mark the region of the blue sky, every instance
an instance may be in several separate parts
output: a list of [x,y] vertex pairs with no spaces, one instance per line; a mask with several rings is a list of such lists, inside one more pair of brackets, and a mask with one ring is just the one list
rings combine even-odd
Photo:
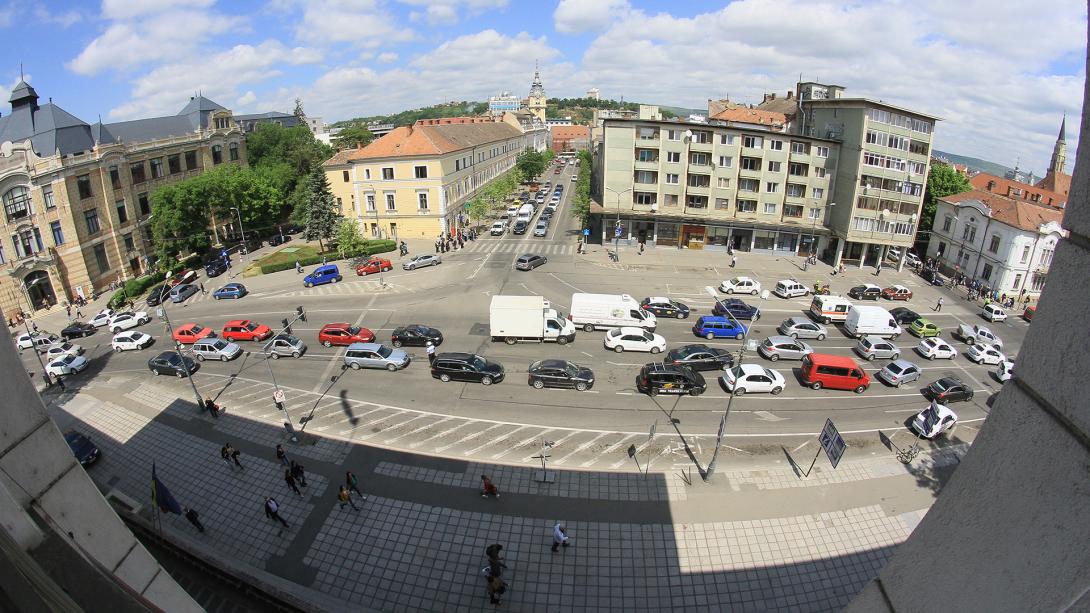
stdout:
[[[398,111],[452,99],[482,99],[505,90],[525,95],[537,60],[549,96],[581,96],[590,86],[613,98],[703,109],[710,97],[756,104],[764,92],[783,94],[802,78],[845,85],[849,95],[873,98],[943,117],[936,132],[936,148],[1042,171],[1047,164],[1062,112],[1077,117],[1081,110],[1086,44],[1086,5],[1076,0],[960,0],[871,1],[769,0],[650,2],[635,0],[239,0],[105,0],[98,2],[0,0],[0,24],[9,49],[18,50],[0,70],[0,89],[10,89],[19,78],[19,61],[39,94],[87,121],[129,119],[177,112],[195,90],[240,113],[291,109],[294,98],[301,97],[308,113],[332,120]],[[1076,148],[1078,121],[1068,122],[1069,151]]]

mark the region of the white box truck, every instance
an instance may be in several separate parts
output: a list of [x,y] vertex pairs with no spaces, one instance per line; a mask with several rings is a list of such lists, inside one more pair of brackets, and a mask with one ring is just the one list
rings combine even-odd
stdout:
[[844,327],[849,336],[859,338],[870,335],[893,339],[897,338],[903,331],[894,318],[886,309],[876,306],[852,305],[849,310],[844,322]]
[[576,293],[572,295],[571,311],[568,318],[577,326],[581,326],[584,331],[590,332],[596,329],[629,326],[640,327],[653,332],[657,326],[656,317],[642,308],[639,302],[629,295]]
[[522,205],[517,214],[516,221],[524,221],[529,223],[533,216],[534,212],[534,206],[530,204]]
[[511,345],[520,342],[556,342],[563,345],[574,340],[576,333],[575,325],[570,321],[562,317],[548,302],[539,296],[506,296],[498,295],[492,297],[490,308],[490,334],[493,341],[501,340]]

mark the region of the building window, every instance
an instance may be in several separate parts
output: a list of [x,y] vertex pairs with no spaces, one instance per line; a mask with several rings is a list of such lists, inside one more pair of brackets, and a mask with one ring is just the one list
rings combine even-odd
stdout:
[[816,220],[820,219],[821,215],[821,208],[815,207],[811,207],[809,210],[809,219]]
[[714,202],[714,208],[718,210],[727,210],[729,207],[729,200],[724,198],[716,198]]
[[807,143],[801,142],[792,142],[791,147],[791,152],[794,154],[800,154],[805,155],[809,153],[809,147]]
[[239,146],[237,142],[230,142],[229,145],[229,159],[232,161],[239,161]]
[[717,188],[730,188],[730,178],[726,177],[717,177]]
[[116,202],[116,208],[118,216],[119,223],[126,223],[128,219],[127,211],[124,199]]
[[818,178],[826,178],[826,169],[823,167],[814,167],[814,176]]
[[706,188],[710,187],[710,175],[690,174],[687,179],[688,179],[688,187]]
[[159,157],[160,158],[154,158],[150,160],[150,165],[152,178],[162,178],[164,174],[163,158]]
[[720,134],[720,145],[733,145],[734,136],[730,134]]
[[728,168],[732,167],[733,162],[733,158],[730,156],[719,156],[719,167]]
[[31,213],[30,191],[25,187],[21,186],[16,186],[6,192],[3,197],[4,209],[9,222],[29,217]]
[[109,171],[112,188],[115,190],[120,190],[122,186],[120,178],[119,170],[117,166],[110,166]]
[[425,192],[419,192],[418,195],[418,209],[421,211],[428,211],[428,194]]
[[793,176],[797,176],[806,177],[808,174],[808,165],[799,163],[789,163],[788,173]]
[[110,268],[109,261],[106,252],[105,246],[102,242],[94,246],[93,250],[99,270],[100,275],[107,273]]
[[1051,261],[1053,257],[1054,250],[1050,247],[1042,250],[1039,267],[1042,268],[1046,268],[1050,266]]
[[775,203],[764,203],[764,214],[775,214],[777,206]]
[[760,158],[742,157],[741,160],[741,170],[760,171],[761,162]]
[[799,184],[792,184],[788,183],[787,186],[787,196],[795,198],[804,198],[805,194],[806,186]]
[[343,182],[350,182],[350,174],[348,170],[343,170],[342,173],[342,178]]
[[123,236],[123,240],[126,252],[129,253],[135,251],[135,245],[133,239],[132,233],[124,233]]
[[829,147],[825,146],[814,146],[814,155],[818,157],[825,158],[829,157]]
[[768,142],[768,150],[781,151],[783,150],[783,140],[776,140],[770,139]]
[[758,136],[752,136],[748,135],[743,137],[743,141],[742,143],[743,147],[754,148],[761,148],[763,144],[763,138]]
[[667,130],[668,136],[668,140],[676,141],[681,139],[681,130]]
[[91,186],[91,181],[90,176],[85,174],[86,175],[81,175],[76,178],[77,182],[78,194],[81,199],[91,198],[93,194]]
[[366,194],[366,207],[368,212],[374,212],[376,209],[375,194]]
[[1030,254],[1031,246],[1024,246],[1020,260],[1020,263],[1024,264],[1027,263]]
[[641,192],[634,192],[634,203],[638,205],[650,206],[656,204],[657,196],[655,193]]
[[768,164],[767,169],[769,172],[773,172],[777,173],[781,172],[782,163],[778,161],[769,161]]
[[133,184],[139,184],[146,181],[146,177],[144,163],[143,161],[130,164],[130,173]]
[[1000,237],[997,235],[993,235],[990,240],[990,243],[988,249],[991,253],[998,253],[999,248],[1000,244]]
[[46,186],[42,188],[43,199],[47,210],[52,209],[56,207],[53,190],[51,186]]
[[193,170],[197,168],[197,154],[196,150],[185,151],[184,156],[185,160],[186,170]]
[[755,213],[757,210],[757,201],[753,200],[737,200],[737,211],[740,213]]
[[7,262],[6,257],[3,250],[3,246],[1,244],[0,246],[0,264],[4,264]]
[[667,152],[667,163],[680,163],[680,152]]
[[635,171],[634,182],[641,184],[652,184],[657,182],[657,173],[653,171],[638,170]]
[[99,219],[98,218],[97,209],[91,209],[84,211],[85,221],[88,229],[88,233],[93,235],[100,231]]
[[656,162],[658,159],[657,151],[649,149],[636,149],[636,160],[640,162]]
[[688,207],[703,208],[707,208],[708,198],[707,196],[688,195],[686,201],[686,206]]
[[755,179],[740,179],[738,186],[739,191],[746,192],[757,192],[759,189],[759,180]]
[[804,207],[796,205],[784,205],[784,216],[787,217],[801,218],[803,214]]
[[1011,285],[1012,289],[1020,289],[1023,277],[1023,274],[1019,273],[1015,276],[1012,286]]
[[676,207],[678,204],[678,195],[674,194],[665,194],[664,197],[664,205],[668,207]]
[[216,165],[222,163],[222,145],[212,145],[211,151],[213,164]]
[[766,182],[766,193],[774,193],[778,192],[779,183],[775,182]]
[[689,160],[690,164],[695,165],[705,166],[710,165],[711,158],[710,154],[701,152],[690,153]]
[[667,173],[665,176],[665,184],[679,184],[679,174]]
[[394,170],[391,166],[386,168],[382,168],[382,180],[394,180]]
[[982,270],[982,279],[990,281],[991,279],[993,269],[991,264],[985,263]]
[[658,138],[658,132],[656,128],[652,127],[640,127],[638,130],[638,138],[641,140],[652,140]]
[[963,234],[962,239],[970,243],[975,241],[976,225],[967,224],[963,230]]
[[141,217],[150,214],[150,210],[149,197],[147,193],[139,193],[138,196],[138,206]]
[[949,232],[951,228],[953,220],[953,217],[949,215],[945,215],[942,230],[944,232]]
[[181,159],[179,154],[172,154],[167,157],[168,172],[172,175],[181,173]]
[[414,166],[414,177],[418,179],[423,179],[428,177],[428,170],[427,166]]
[[30,229],[29,228],[12,235],[13,246],[17,257],[28,257],[42,250],[40,235],[36,228]]
[[385,193],[386,205],[386,211],[396,211],[395,195],[392,193]]
[[812,197],[816,199],[822,199],[824,196],[824,188],[812,188],[811,193]]

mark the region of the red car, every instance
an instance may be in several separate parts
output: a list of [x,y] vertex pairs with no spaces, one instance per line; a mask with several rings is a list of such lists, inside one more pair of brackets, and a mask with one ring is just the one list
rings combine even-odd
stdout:
[[223,328],[221,334],[222,338],[232,341],[263,341],[272,335],[272,330],[269,326],[246,320],[233,320],[226,323]]
[[373,257],[356,267],[356,271],[357,275],[362,276],[382,271],[385,272],[392,270],[392,264],[390,260],[376,257]]
[[318,335],[318,341],[327,347],[335,345],[346,346],[356,342],[370,343],[374,341],[375,337],[374,333],[370,330],[366,328],[352,326],[347,323],[332,323],[324,325]]
[[201,326],[195,323],[188,323],[174,329],[173,335],[173,339],[178,342],[185,344],[191,344],[203,338],[215,336],[215,332],[210,328]]
[[167,283],[171,287],[186,283],[190,283],[196,280],[196,272],[190,269],[183,269],[174,275]]
[[906,301],[912,298],[913,292],[903,285],[893,285],[882,290],[882,295],[885,299],[892,300],[902,300]]

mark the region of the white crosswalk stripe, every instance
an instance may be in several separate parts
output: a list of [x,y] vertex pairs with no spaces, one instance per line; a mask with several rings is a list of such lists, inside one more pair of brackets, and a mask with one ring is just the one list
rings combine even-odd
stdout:
[[549,255],[570,255],[574,253],[575,247],[571,245],[532,241],[518,242],[506,242],[498,244],[494,241],[490,243],[479,243],[461,250],[467,253],[519,253],[523,252],[538,253]]

